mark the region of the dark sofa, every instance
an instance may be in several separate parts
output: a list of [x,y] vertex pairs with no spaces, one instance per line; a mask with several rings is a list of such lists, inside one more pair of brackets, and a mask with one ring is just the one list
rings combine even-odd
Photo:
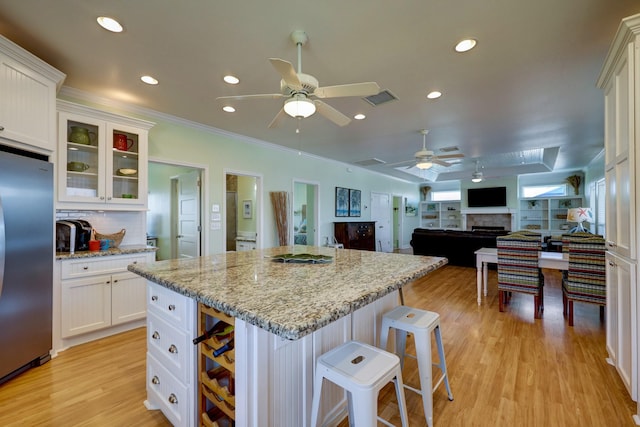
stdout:
[[414,255],[425,255],[446,257],[451,265],[475,267],[475,251],[483,247],[496,247],[496,236],[505,235],[510,231],[489,231],[477,230],[471,231],[431,229],[415,228],[412,234],[412,239],[410,243],[413,248]]

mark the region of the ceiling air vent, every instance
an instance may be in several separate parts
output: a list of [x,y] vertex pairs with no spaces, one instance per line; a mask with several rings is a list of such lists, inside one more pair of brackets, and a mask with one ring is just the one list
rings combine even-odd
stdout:
[[378,106],[385,103],[393,101],[399,99],[388,90],[383,90],[377,94],[362,98],[373,106]]
[[376,158],[373,158],[364,160],[358,161],[353,163],[356,165],[363,166],[363,167],[377,165],[381,164],[385,164],[386,162]]

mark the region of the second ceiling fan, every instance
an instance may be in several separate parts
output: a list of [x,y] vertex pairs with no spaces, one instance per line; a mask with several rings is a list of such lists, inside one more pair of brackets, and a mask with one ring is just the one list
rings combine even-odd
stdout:
[[378,94],[381,88],[374,82],[367,82],[320,87],[317,79],[311,75],[302,73],[301,54],[302,47],[308,40],[307,34],[303,31],[295,31],[290,35],[298,50],[298,72],[290,62],[277,58],[269,58],[272,65],[281,76],[280,89],[281,93],[231,96],[217,97],[218,100],[276,99],[286,98],[283,107],[269,125],[269,128],[274,127],[281,118],[286,115],[296,118],[304,118],[312,116],[316,111],[339,126],[344,126],[350,123],[351,119],[339,111],[319,99],[343,97],[365,97]]

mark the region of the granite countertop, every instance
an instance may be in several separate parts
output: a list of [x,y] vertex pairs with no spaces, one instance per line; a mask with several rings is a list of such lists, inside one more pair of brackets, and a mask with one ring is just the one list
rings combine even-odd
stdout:
[[[148,264],[129,265],[128,270],[140,275],[153,282],[287,339],[298,339],[398,289],[412,280],[423,276],[447,263],[447,258],[375,252],[297,245],[242,252],[233,252],[190,259],[167,260]],[[324,264],[283,263],[275,261],[271,257],[286,253],[307,253],[333,256],[332,262]]]
[[62,260],[84,258],[89,258],[109,256],[149,252],[155,252],[159,248],[145,245],[122,245],[117,248],[112,248],[102,251],[77,251],[73,254],[66,252],[56,252],[55,260]]

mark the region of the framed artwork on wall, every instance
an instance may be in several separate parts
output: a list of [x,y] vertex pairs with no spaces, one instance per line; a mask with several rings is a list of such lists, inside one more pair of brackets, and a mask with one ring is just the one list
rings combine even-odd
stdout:
[[361,217],[361,190],[349,189],[349,217]]
[[246,219],[251,219],[252,217],[252,201],[250,200],[244,200],[243,203],[243,218]]
[[336,187],[335,200],[335,217],[345,217],[349,216],[349,189],[340,187]]

